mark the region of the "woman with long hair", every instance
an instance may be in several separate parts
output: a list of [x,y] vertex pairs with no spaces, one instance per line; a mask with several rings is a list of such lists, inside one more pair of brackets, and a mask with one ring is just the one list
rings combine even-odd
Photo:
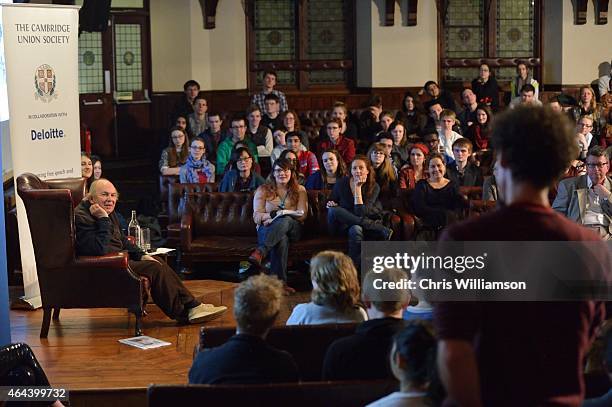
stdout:
[[399,177],[399,187],[402,189],[414,189],[418,181],[427,177],[427,172],[424,167],[425,158],[430,152],[428,147],[424,144],[420,143],[416,143],[411,148],[410,153],[409,164],[405,166],[400,170]]
[[519,61],[516,67],[516,71],[517,75],[511,82],[511,100],[520,97],[520,92],[524,85],[529,84],[533,86],[535,90],[534,95],[534,99],[537,100],[539,99],[539,86],[538,81],[534,79],[531,71],[525,62]]
[[337,181],[348,174],[346,166],[339,153],[333,149],[327,149],[322,152],[319,168],[321,169],[307,178],[305,185],[307,190],[331,190]]
[[353,160],[350,167],[350,175],[339,180],[334,187],[327,205],[328,211],[328,225],[331,234],[339,235],[348,234],[349,255],[358,269],[360,268],[361,243],[364,239],[373,240],[390,240],[393,230],[385,226],[380,222],[382,208],[378,199],[380,188],[376,182],[374,169],[368,158],[362,155],[357,155]]
[[95,155],[91,155],[91,158],[93,166],[93,181],[100,179],[102,175],[102,164],[101,159],[99,156]]
[[331,251],[322,251],[313,257],[310,264],[310,273],[313,289],[311,295],[311,302],[296,305],[287,321],[286,325],[313,325],[335,323],[341,323],[362,322],[368,319],[365,310],[359,306],[360,286],[357,272],[350,258],[341,252]]
[[[279,130],[282,130],[284,134],[291,132],[297,132],[299,135],[303,146],[307,149],[309,148],[309,140],[308,136],[301,128],[301,123],[298,115],[295,110],[289,109],[289,110],[282,112],[280,116],[282,124],[282,128]],[[275,139],[275,146],[277,145]]]
[[[380,192],[379,197],[382,202],[388,202],[397,196],[397,189],[398,183],[397,170],[389,159],[386,154],[386,146],[382,143],[374,143],[370,148],[367,155],[375,171],[375,178],[377,183],[380,188]],[[392,208],[384,208],[388,210]]]
[[189,156],[189,142],[186,131],[177,126],[170,129],[169,146],[163,150],[161,156],[159,163],[159,167],[161,175],[179,175],[180,167],[185,164]]
[[[289,160],[280,158],[272,165],[272,170],[267,182],[256,190],[253,205],[254,210],[253,217],[254,221],[257,226],[258,246],[251,254],[248,259],[250,263],[257,267],[261,267],[266,257],[270,257],[271,267],[271,273],[275,275],[285,283],[286,290],[289,294],[296,291],[287,285],[287,264],[289,244],[300,239],[303,222],[306,218],[308,211],[308,204],[306,191],[304,187],[298,184],[294,165]],[[293,211],[288,214],[284,211]]]
[[266,182],[257,172],[253,171],[253,156],[250,150],[246,147],[237,147],[232,153],[230,161],[230,169],[224,175],[219,187],[219,192],[250,192],[255,190]]
[[189,156],[185,164],[180,167],[179,176],[180,183],[198,183],[203,184],[215,182],[215,165],[206,159],[206,154],[205,143],[203,139],[198,136],[191,141]]
[[403,96],[401,108],[397,113],[395,117],[395,121],[400,121],[404,123],[407,136],[419,133],[424,129],[427,122],[427,117],[424,113],[418,101],[410,91],[407,91]]
[[392,153],[393,163],[397,169],[401,168],[408,160],[409,156],[409,146],[408,139],[406,133],[405,125],[399,121],[393,121],[389,126],[388,132],[393,136],[394,145],[393,146]]
[[591,129],[591,133],[599,142],[602,129],[606,126],[606,121],[602,106],[597,104],[594,91],[590,85],[581,86],[579,91],[580,97],[578,102],[578,106],[576,106],[571,109],[571,114],[577,124],[582,116],[591,116],[593,120],[593,128]]
[[476,96],[478,104],[483,104],[489,107],[494,111],[497,111],[499,107],[499,87],[497,82],[490,69],[489,65],[485,63],[482,63],[479,68],[479,75],[471,83],[472,89]]
[[465,207],[465,201],[459,192],[457,183],[445,178],[446,170],[446,166],[444,156],[438,153],[432,153],[427,158],[425,164],[428,171],[428,177],[417,182],[416,186],[412,195],[412,201],[415,214],[431,229],[437,234],[443,228],[458,218],[460,214],[459,210]]
[[91,157],[87,152],[81,151],[81,165],[82,177],[86,179],[86,190],[89,190],[89,187],[94,180],[93,177],[93,165]]
[[493,117],[493,113],[489,107],[481,104],[476,108],[476,120],[468,129],[465,135],[473,144],[475,151],[485,150],[489,148],[489,142],[491,130],[491,125]]

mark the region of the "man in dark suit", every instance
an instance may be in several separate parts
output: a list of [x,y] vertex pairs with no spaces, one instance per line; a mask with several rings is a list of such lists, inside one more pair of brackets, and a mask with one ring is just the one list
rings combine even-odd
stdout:
[[[605,311],[602,303],[592,301],[518,302],[440,302],[435,305],[434,320],[438,334],[438,368],[450,402],[463,406],[527,406],[542,405],[579,406],[584,396],[583,366],[586,353],[594,337],[595,328],[602,322]],[[599,237],[591,231],[570,221],[550,208],[548,198],[549,186],[562,175],[578,153],[572,126],[567,117],[550,109],[531,106],[521,106],[497,116],[491,139],[498,155],[495,173],[501,205],[497,210],[452,226],[443,233],[440,240],[471,241],[598,241]]]
[[483,186],[484,180],[480,168],[470,159],[473,149],[473,144],[468,138],[458,138],[452,145],[454,159],[454,163],[448,165],[447,168],[446,177],[454,182],[459,186],[467,186],[471,187],[476,186]]
[[220,347],[202,350],[196,357],[189,373],[189,383],[196,384],[260,384],[276,382],[296,382],[298,378],[297,367],[293,358],[289,353],[273,348],[264,339],[278,316],[284,291],[282,281],[264,274],[252,277],[240,284],[234,295],[234,314],[237,325],[236,334]]
[[410,299],[410,293],[406,290],[382,290],[374,288],[374,279],[380,279],[385,282],[398,283],[407,278],[406,274],[400,269],[386,269],[381,273],[368,273],[363,280],[362,299],[367,309],[369,320],[362,323],[357,327],[355,334],[335,341],[329,347],[325,356],[323,368],[323,380],[360,380],[393,379],[393,374],[389,365],[389,353],[394,335],[406,326],[405,322],[402,318],[402,312],[408,306]]

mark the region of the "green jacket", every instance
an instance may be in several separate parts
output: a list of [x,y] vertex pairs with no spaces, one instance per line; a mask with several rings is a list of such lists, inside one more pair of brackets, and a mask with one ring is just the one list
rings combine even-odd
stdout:
[[[223,174],[228,163],[229,163],[232,152],[235,144],[231,136],[224,139],[219,145],[217,149],[217,153],[216,174]],[[246,144],[250,151],[253,156],[255,162],[258,163],[257,146],[253,143],[249,137],[245,136],[245,137],[242,143]]]

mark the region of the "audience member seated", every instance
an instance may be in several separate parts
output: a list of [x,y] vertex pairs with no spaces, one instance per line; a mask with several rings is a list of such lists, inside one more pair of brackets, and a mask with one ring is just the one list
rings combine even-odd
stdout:
[[449,110],[445,110],[440,114],[440,119],[441,127],[438,133],[440,146],[444,154],[449,157],[453,157],[452,147],[453,143],[461,137],[461,135],[454,131],[453,128],[457,123],[456,115],[453,111]]
[[280,106],[280,100],[278,96],[272,93],[270,93],[265,96],[264,100],[265,104],[265,108],[264,113],[262,119],[262,124],[268,127],[273,132],[278,129],[282,127],[283,124],[281,120],[280,113],[281,113]]
[[557,194],[553,204],[553,209],[564,215],[568,218],[593,230],[604,240],[612,240],[612,205],[609,201],[612,197],[612,179],[607,175],[610,168],[610,161],[608,157],[600,146],[595,146],[589,150],[586,160],[587,175],[583,175],[563,180],[559,183]]
[[265,98],[268,94],[273,94],[277,96],[280,104],[280,110],[284,112],[288,110],[288,105],[284,93],[273,88],[276,86],[277,80],[277,73],[274,71],[265,71],[263,74],[263,88],[261,92],[254,94],[251,100],[251,104],[257,104],[262,112],[266,111]]
[[291,109],[281,113],[280,118],[281,116],[282,126],[278,131],[280,130],[285,133],[292,132],[297,132],[299,135],[303,145],[305,149],[309,149],[310,141],[308,136],[301,128],[301,123],[298,115],[296,111]]
[[338,180],[348,174],[346,165],[336,150],[332,149],[328,149],[323,151],[321,158],[321,166],[323,169],[316,172],[309,176],[305,183],[306,190],[331,190]]
[[375,179],[380,189],[379,198],[385,209],[392,210],[393,208],[385,207],[385,203],[392,204],[392,200],[397,197],[398,182],[397,171],[390,159],[386,156],[385,149],[385,145],[381,143],[374,143],[370,148],[367,155],[375,171]]
[[480,104],[476,110],[476,121],[470,125],[465,135],[472,143],[475,151],[485,150],[489,148],[489,140],[493,115],[491,110],[486,106]]
[[256,145],[258,157],[268,157],[271,155],[273,148],[273,142],[272,131],[261,123],[262,119],[262,114],[258,105],[251,105],[247,110],[247,119],[248,123],[247,130],[247,137]]
[[[331,118],[339,119],[342,125],[340,132],[342,136],[350,139],[354,141],[358,140],[358,131],[357,126],[353,123],[349,121],[348,110],[345,102],[338,101],[333,104]],[[321,127],[319,134],[319,140],[324,140],[326,134],[327,128]]]
[[161,175],[179,175],[180,167],[186,163],[189,156],[189,140],[184,130],[182,130],[178,127],[173,127],[170,131],[170,138],[168,146],[162,151],[159,163],[159,168]]
[[215,307],[209,304],[203,304],[196,300],[190,292],[185,288],[177,274],[160,258],[150,256],[128,240],[121,230],[114,210],[118,199],[118,192],[110,181],[103,179],[94,182],[86,198],[75,208],[76,246],[76,251],[79,256],[101,256],[115,252],[126,251],[129,256],[129,267],[136,274],[149,279],[151,294],[154,301],[167,316],[182,323],[198,323],[208,321],[221,315],[226,310],[225,306]]
[[598,105],[595,97],[594,90],[588,85],[581,86],[579,91],[580,97],[577,106],[573,107],[570,112],[575,122],[579,122],[580,118],[586,115],[590,116],[593,122],[591,132],[598,141],[600,134],[606,123],[605,115],[601,105]]
[[446,167],[443,156],[438,153],[431,153],[427,158],[425,165],[428,170],[428,179],[418,181],[412,195],[412,202],[415,213],[425,224],[436,233],[459,218],[460,214],[459,210],[466,207],[463,197],[460,195],[457,184],[449,179],[445,178],[446,171]]
[[366,109],[361,112],[359,119],[360,125],[358,147],[363,150],[364,146],[367,150],[367,147],[372,141],[376,139],[379,134],[382,130],[382,124],[378,121],[378,117],[370,109]]
[[410,145],[405,131],[405,127],[403,123],[398,121],[394,121],[389,127],[389,132],[393,138],[393,148],[391,153],[393,164],[398,171],[404,164],[408,162],[409,158],[409,153]]
[[323,251],[312,257],[310,265],[310,275],[313,288],[311,295],[311,302],[296,305],[287,321],[286,325],[313,325],[362,322],[368,319],[365,311],[359,304],[359,281],[357,272],[351,259],[343,253],[335,251]]
[[176,121],[179,116],[182,116],[186,118],[192,113],[194,112],[193,104],[196,97],[200,91],[200,86],[198,82],[194,80],[189,80],[184,83],[184,93],[180,99],[173,108],[172,112],[172,116],[169,121],[174,125],[176,125]]
[[576,136],[578,144],[580,148],[580,154],[579,159],[584,160],[589,149],[599,144],[599,140],[592,132],[594,126],[594,122],[593,117],[589,115],[586,115],[579,118],[577,122],[576,129]]
[[379,121],[381,125],[382,128],[381,132],[390,132],[389,127],[394,121],[394,117],[392,112],[388,111],[382,111],[380,115],[380,119]]
[[[284,159],[288,160],[292,167],[292,169],[296,175],[297,181],[299,185],[305,185],[306,179],[303,174],[299,172],[298,167],[299,169],[297,154],[291,150],[287,149],[280,154],[278,160]],[[317,170],[313,175],[319,172]]]
[[536,98],[536,89],[533,85],[529,84],[525,84],[521,89],[520,96],[515,98],[511,100],[511,101],[508,107],[512,109],[520,105],[531,105],[540,106],[543,104]]
[[365,380],[392,379],[393,375],[389,365],[389,353],[394,335],[405,327],[405,322],[402,318],[402,311],[408,306],[410,299],[410,290],[387,289],[375,288],[375,279],[381,284],[398,284],[407,279],[406,273],[398,269],[385,269],[380,273],[368,272],[363,281],[362,300],[367,310],[368,319],[356,328],[355,334],[335,341],[329,347],[326,353],[323,366],[323,380]]
[[196,135],[191,134],[190,129],[188,123],[188,115],[179,114],[176,118],[175,122],[174,122],[172,127],[177,127],[184,131],[184,132],[187,136],[187,140],[191,140]]
[[562,113],[564,110],[563,104],[561,103],[561,99],[559,95],[558,95],[551,97],[548,102],[548,106],[554,111],[560,113]]
[[259,186],[264,184],[265,180],[257,173],[253,171],[253,156],[249,149],[245,147],[239,147],[232,152],[232,157],[230,161],[230,169],[225,173],[219,186],[219,192],[251,192],[256,190]]
[[[288,293],[295,292],[293,288],[286,285],[287,277],[287,265],[289,244],[300,239],[303,222],[306,218],[308,213],[308,202],[305,188],[298,184],[293,164],[285,159],[279,159],[273,164],[271,175],[266,183],[258,188],[255,194],[253,204],[253,218],[257,228],[258,246],[250,255],[248,261],[255,266],[261,268],[265,258],[269,257],[271,265],[271,273],[275,275],[285,283],[285,287]],[[286,214],[282,211],[295,211],[298,213]]]
[[[276,161],[287,148],[286,140],[286,136],[289,132],[282,129],[277,129],[273,134],[275,146],[270,157],[272,165]],[[305,145],[302,144],[300,150],[302,151],[306,151],[308,150]],[[302,139],[301,133],[304,132],[298,131],[298,134],[300,134],[300,139]],[[292,111],[287,112],[288,117],[290,115]],[[307,139],[307,135],[306,137],[304,133],[305,138]]]
[[258,163],[257,147],[255,145],[250,139],[246,137],[246,121],[244,117],[239,116],[231,119],[230,137],[226,137],[218,146],[217,154],[216,171],[218,175],[222,175],[224,173],[231,156],[231,154],[236,144],[240,142],[245,143],[253,155],[254,161]]
[[421,107],[411,92],[407,91],[404,95],[400,111],[395,115],[395,120],[403,122],[408,136],[419,134],[424,128],[427,122],[427,116],[422,111]]
[[[607,122],[606,120],[606,125],[603,129],[600,138],[600,144],[603,148],[607,148],[612,146],[612,107],[608,111]],[[610,154],[607,155],[610,156]],[[612,98],[612,93],[611,96]]]
[[436,341],[432,333],[433,329],[426,325],[415,321],[411,323],[404,329],[396,334],[393,340],[390,359],[391,368],[395,377],[400,383],[400,391],[392,393],[385,397],[367,405],[367,407],[398,407],[402,406],[419,407],[425,407],[433,405],[439,405],[438,398],[431,390],[432,382],[436,381],[435,365]]
[[393,157],[394,137],[388,132],[380,132],[376,139],[376,142],[381,144],[384,146],[384,150],[386,157],[390,159],[393,163]]
[[196,137],[191,142],[190,149],[190,153],[185,164],[180,167],[179,176],[179,183],[196,183],[203,184],[215,182],[215,165],[206,159],[206,152],[204,140],[200,137]]
[[492,111],[496,112],[499,108],[499,87],[495,78],[492,74],[489,65],[485,63],[482,63],[479,68],[479,76],[471,82],[472,89],[476,96],[478,104],[483,104],[489,107]]
[[473,161],[471,158],[472,154],[472,142],[466,138],[461,138],[453,143],[453,149],[454,163],[449,165],[447,168],[446,177],[460,187],[470,187],[477,186],[482,187],[484,181],[481,170]]
[[256,275],[241,283],[234,292],[234,315],[237,327],[236,334],[221,346],[200,351],[195,358],[189,373],[189,384],[260,384],[280,382],[297,382],[299,377],[297,366],[292,356],[287,352],[276,349],[266,343],[265,338],[279,315],[282,302],[283,290],[282,282],[275,278],[264,275]]
[[375,172],[368,158],[358,154],[350,165],[351,175],[338,180],[327,203],[328,213],[328,226],[332,235],[341,235],[348,234],[348,253],[358,270],[361,265],[361,241],[366,240],[390,240],[393,233],[392,229],[385,226],[380,222],[382,215],[382,207],[378,199],[380,189],[375,179]]
[[88,153],[81,151],[81,165],[82,177],[87,180],[87,190],[93,181],[93,164],[90,156]]
[[478,106],[476,94],[470,88],[465,88],[461,94],[463,105],[463,110],[459,113],[457,117],[461,124],[462,134],[465,135],[469,127],[476,122],[476,111]]
[[319,171],[319,167],[316,155],[308,150],[303,151],[301,141],[298,133],[294,132],[290,132],[285,135],[287,149],[293,152],[297,155],[297,170],[303,175],[305,179],[314,173]]
[[435,81],[429,80],[431,81],[427,81],[423,87],[424,90],[431,99],[425,103],[425,108],[428,110],[430,106],[439,103],[443,109],[451,110],[455,112],[457,109],[455,102],[451,94],[445,90],[442,90],[439,86]]
[[[409,164],[404,166],[399,173],[399,187],[402,189],[414,189],[418,181],[427,178],[427,172],[424,166],[425,158],[430,152],[429,148],[424,144],[420,143],[416,143],[411,148],[410,153]],[[437,137],[437,132],[431,135]]]
[[517,64],[516,69],[517,74],[511,82],[511,100],[519,99],[522,95],[523,87],[526,85],[531,85],[533,88],[533,98],[538,101],[539,97],[539,86],[538,81],[534,79],[531,71],[525,62],[522,61]]
[[208,128],[199,136],[204,139],[208,159],[216,166],[218,146],[227,136],[226,132],[222,130],[223,121],[219,113],[213,111],[208,114]]
[[428,117],[425,128],[435,128],[439,130],[441,128],[440,117],[441,114],[444,109],[440,103],[431,104],[427,110],[428,114]]
[[201,94],[195,97],[194,104],[194,109],[193,113],[189,114],[188,119],[189,127],[190,131],[194,136],[198,136],[206,130],[208,126],[207,117],[207,113],[208,107],[206,98]]
[[91,158],[93,166],[93,180],[92,182],[101,178],[102,174],[102,162],[100,157],[96,155],[91,155]]
[[323,151],[329,149],[334,149],[338,151],[345,164],[347,164],[351,162],[355,155],[355,144],[353,140],[343,136],[341,133],[342,125],[342,121],[338,118],[331,118],[325,122],[325,126],[327,134],[327,138],[322,140],[319,145],[319,155]]

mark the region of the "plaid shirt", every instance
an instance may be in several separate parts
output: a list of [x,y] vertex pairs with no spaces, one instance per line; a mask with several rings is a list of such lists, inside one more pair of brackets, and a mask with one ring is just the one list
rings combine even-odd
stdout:
[[[251,104],[255,104],[259,106],[262,112],[262,114],[266,112],[265,107],[265,99],[266,93],[262,91],[253,95],[251,100]],[[278,96],[280,100],[280,112],[288,111],[288,105],[284,93],[273,89],[270,93],[274,94]]]

